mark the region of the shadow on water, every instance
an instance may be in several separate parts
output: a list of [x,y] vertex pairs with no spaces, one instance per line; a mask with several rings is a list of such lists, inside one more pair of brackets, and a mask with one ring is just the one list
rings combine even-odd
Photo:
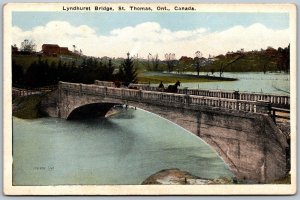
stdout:
[[[117,112],[116,114],[109,117],[109,118],[122,119],[133,119],[135,118],[134,113],[135,110],[132,108],[119,108],[115,111]],[[114,109],[113,107],[112,109]]]
[[[121,124],[117,121],[114,121],[114,119],[119,120],[126,120],[131,119],[131,120],[135,118],[134,113],[135,110],[130,108],[126,109],[125,108],[121,109],[117,109],[117,113],[109,117],[97,117],[85,119],[81,119],[65,120],[65,121],[72,126],[80,126],[80,129],[85,130],[89,132],[97,130],[104,130],[95,134],[109,135],[112,139],[111,142],[115,152],[119,152],[117,156],[119,160],[120,159],[127,155],[131,152],[135,142],[136,138],[136,133],[128,126],[128,122],[126,125]],[[114,109],[116,108],[111,108]]]
[[86,119],[100,117],[105,116],[105,115],[110,109],[116,105],[112,103],[93,103],[91,104],[87,104],[76,108],[71,112],[67,118],[68,120],[81,119]]

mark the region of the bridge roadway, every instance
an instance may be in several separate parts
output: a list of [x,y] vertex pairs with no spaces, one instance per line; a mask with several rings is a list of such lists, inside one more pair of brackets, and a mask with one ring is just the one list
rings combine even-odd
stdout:
[[60,82],[58,88],[57,116],[62,118],[69,119],[97,114],[104,115],[112,106],[120,104],[126,104],[143,109],[161,116],[179,125],[198,136],[209,144],[222,158],[238,179],[252,180],[256,182],[266,183],[286,176],[287,172],[289,171],[287,161],[289,147],[286,137],[276,126],[269,115],[268,104],[264,101],[252,101],[184,94],[178,94],[123,88],[110,87],[93,84],[81,84]]

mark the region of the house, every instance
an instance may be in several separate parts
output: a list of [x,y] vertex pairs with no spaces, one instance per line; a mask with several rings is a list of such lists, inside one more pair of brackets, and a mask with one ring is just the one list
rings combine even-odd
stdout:
[[57,56],[60,52],[60,47],[56,44],[43,44],[42,47],[42,51],[44,55],[51,56]]
[[67,47],[60,47],[60,54],[67,55],[71,53],[73,53],[67,49],[69,48]]
[[60,47],[59,45],[55,44],[43,44],[42,47],[42,51],[43,55],[51,56],[64,55],[68,55],[72,53],[72,52],[68,50],[68,47]]

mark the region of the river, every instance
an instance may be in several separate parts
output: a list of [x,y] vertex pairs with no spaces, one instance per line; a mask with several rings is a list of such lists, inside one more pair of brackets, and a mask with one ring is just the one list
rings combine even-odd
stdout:
[[25,120],[13,117],[13,185],[49,185],[80,184],[140,184],[149,176],[163,169],[178,168],[200,177],[206,178],[233,177],[227,166],[209,146],[196,136],[172,123],[154,114],[141,110],[128,109],[108,118],[99,118],[91,120],[70,121],[56,118],[42,118],[31,120]]

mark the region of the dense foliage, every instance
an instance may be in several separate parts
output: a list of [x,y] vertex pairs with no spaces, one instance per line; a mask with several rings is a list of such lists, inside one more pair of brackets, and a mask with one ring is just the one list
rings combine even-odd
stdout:
[[37,60],[32,58],[32,63],[28,67],[24,67],[13,59],[12,62],[12,77],[13,85],[17,86],[38,87],[57,84],[59,80],[60,81],[83,83],[89,84],[94,83],[95,80],[110,81],[116,81],[123,82],[128,84],[131,82],[137,82],[137,72],[132,58],[130,58],[128,53],[128,58],[123,60],[119,67],[119,71],[115,74],[115,70],[118,66],[114,66],[111,59],[106,59],[103,61],[102,59],[91,57],[83,57],[79,62],[71,59],[71,61],[67,62],[60,59],[56,61],[52,60],[50,64],[48,59],[44,59],[40,55]]
[[135,66],[134,68],[134,63],[128,52],[127,57],[127,59],[125,59],[119,68],[118,79],[123,82],[127,85],[129,85],[129,83],[136,83],[137,81],[137,72]]
[[95,58],[84,58],[81,64],[77,65],[75,61],[69,62],[62,62],[60,59],[58,62],[54,62],[54,61],[49,64],[48,60],[43,60],[40,56],[38,61],[33,61],[30,65],[27,70],[23,72],[22,66],[18,64],[13,60],[12,63],[12,67],[13,85],[20,85],[32,87],[39,87],[49,85],[53,85],[58,83],[58,81],[64,81],[86,83],[92,83],[96,80],[105,80],[110,81],[115,79],[113,74],[114,70],[110,59],[108,63],[104,63],[100,60]]

